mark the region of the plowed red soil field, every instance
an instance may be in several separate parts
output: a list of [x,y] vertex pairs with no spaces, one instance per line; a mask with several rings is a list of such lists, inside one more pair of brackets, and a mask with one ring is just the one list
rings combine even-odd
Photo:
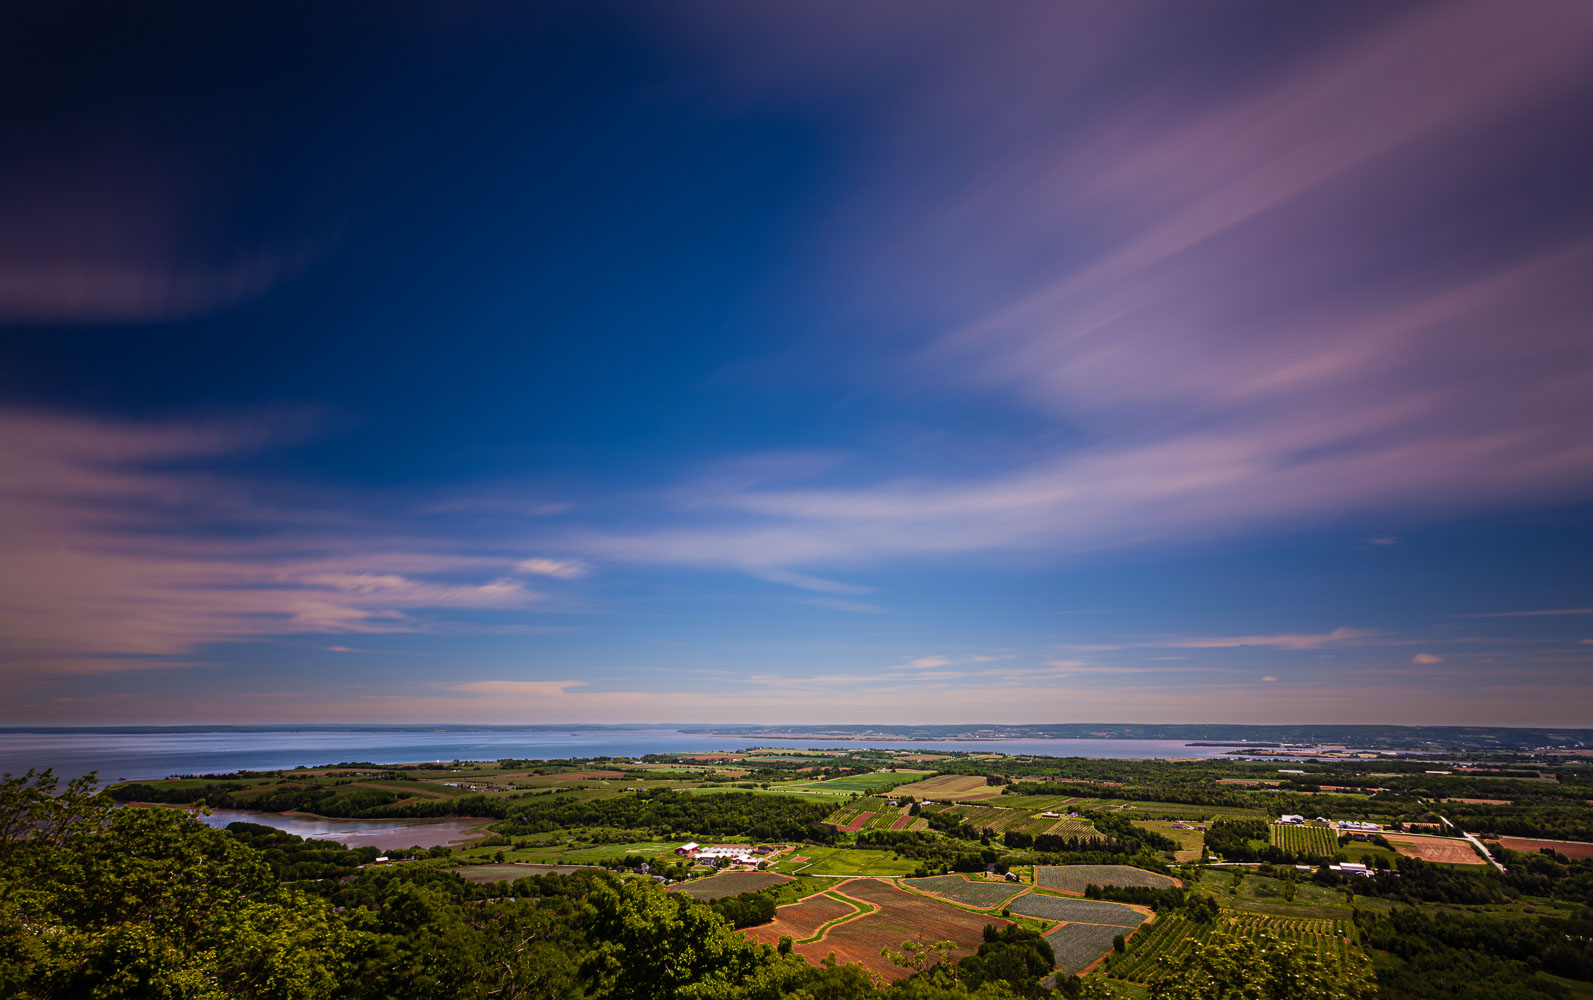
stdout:
[[1392,833],[1385,833],[1386,838],[1399,854],[1431,862],[1440,862],[1453,864],[1482,865],[1487,863],[1471,848],[1468,842],[1459,839]]
[[845,882],[836,890],[844,895],[873,904],[879,911],[833,927],[821,942],[796,946],[796,950],[815,965],[833,951],[841,964],[856,962],[887,980],[901,979],[910,973],[879,954],[884,947],[899,951],[904,941],[930,943],[951,939],[958,945],[950,957],[953,961],[977,951],[985,925],[1007,926],[1010,922],[1001,918],[976,914],[897,888],[888,881],[862,878]]
[[839,832],[857,832],[863,829],[875,814],[870,811],[865,811],[857,815],[852,821],[845,825],[837,827]]
[[1509,850],[1532,853],[1547,847],[1573,860],[1593,858],[1593,843],[1506,837],[1502,837],[1499,842]]
[[764,925],[748,928],[741,932],[753,940],[772,945],[777,944],[781,936],[790,935],[795,942],[810,937],[824,924],[856,912],[854,907],[842,901],[826,896],[821,893],[792,904],[778,907],[774,921]]

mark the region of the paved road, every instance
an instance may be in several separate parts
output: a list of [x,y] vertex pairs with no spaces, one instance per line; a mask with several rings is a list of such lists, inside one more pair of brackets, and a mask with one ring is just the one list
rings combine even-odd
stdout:
[[[1478,839],[1471,834],[1464,831],[1459,831],[1461,836],[1467,840],[1492,864],[1501,872],[1505,872],[1506,868],[1498,861]],[[1459,829],[1454,824],[1440,813],[1439,817],[1447,827],[1453,830]]]

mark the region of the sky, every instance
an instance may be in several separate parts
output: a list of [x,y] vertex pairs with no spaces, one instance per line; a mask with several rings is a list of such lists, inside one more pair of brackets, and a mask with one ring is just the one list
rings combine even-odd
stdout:
[[0,685],[0,725],[312,722],[1042,723],[1046,721],[1593,725],[1593,23],[1593,5],[1546,0],[1376,4],[725,3],[9,5],[0,20]]

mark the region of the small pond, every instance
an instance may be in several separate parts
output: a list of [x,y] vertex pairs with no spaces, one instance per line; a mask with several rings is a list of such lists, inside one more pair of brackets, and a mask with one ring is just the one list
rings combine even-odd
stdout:
[[275,813],[230,809],[214,809],[200,819],[212,827],[223,828],[234,822],[246,822],[275,827],[304,838],[335,841],[351,848],[369,846],[384,850],[419,846],[423,847],[452,846],[482,836],[484,827],[494,821],[485,818],[363,819],[326,818],[302,814]]

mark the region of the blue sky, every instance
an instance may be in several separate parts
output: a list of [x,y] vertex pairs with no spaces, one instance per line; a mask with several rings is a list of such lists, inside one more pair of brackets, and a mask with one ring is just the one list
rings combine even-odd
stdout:
[[1593,289],[1592,14],[1574,5],[1421,4],[1327,9],[1016,4],[1001,7],[695,4],[346,8],[16,10],[0,38],[0,103],[15,135],[0,178],[0,636],[1,722],[459,721],[1023,722],[1110,721],[1586,723],[1593,707]]

